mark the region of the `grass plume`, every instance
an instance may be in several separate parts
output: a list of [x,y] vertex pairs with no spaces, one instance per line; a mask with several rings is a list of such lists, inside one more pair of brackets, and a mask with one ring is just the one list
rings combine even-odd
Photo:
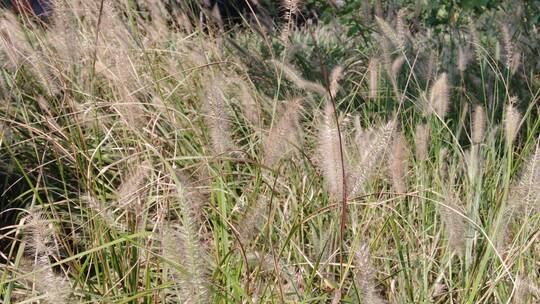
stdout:
[[371,256],[368,245],[366,244],[361,244],[360,247],[355,250],[355,275],[356,283],[359,288],[360,292],[360,299],[362,303],[382,304],[387,303],[379,294],[376,288],[376,271],[372,265]]
[[450,98],[449,93],[449,89],[448,85],[447,74],[443,73],[437,79],[434,83],[431,88],[429,101],[435,113],[443,120],[448,112],[450,103],[449,98]]
[[505,126],[506,138],[507,146],[511,146],[515,139],[519,130],[519,126],[521,119],[521,115],[519,111],[516,107],[517,99],[516,97],[511,97],[506,107],[505,112]]
[[358,143],[359,146],[367,147],[366,154],[365,152],[366,157],[357,162],[357,164],[351,169],[350,180],[349,184],[351,185],[349,193],[353,197],[362,193],[366,184],[382,160],[388,145],[392,138],[394,131],[394,122],[390,121],[376,131],[374,138],[367,142]]
[[264,151],[264,162],[267,166],[272,167],[284,156],[292,152],[296,149],[295,145],[302,141],[302,130],[300,122],[302,107],[301,99],[288,100],[284,106],[281,114],[277,116],[277,120],[275,121],[266,138],[263,145]]
[[390,172],[393,186],[396,191],[400,193],[405,193],[407,189],[406,185],[405,180],[408,170],[408,164],[407,160],[408,156],[408,149],[407,142],[402,132],[398,132],[394,137],[391,148],[391,151],[389,161],[389,166],[388,168]]
[[317,156],[319,165],[323,174],[326,188],[334,200],[339,200],[343,195],[343,184],[344,182],[342,173],[341,150],[340,151],[339,137],[334,110],[331,104],[326,104],[319,132],[318,152]]
[[223,80],[219,78],[216,78],[206,84],[203,107],[203,111],[205,116],[205,121],[210,133],[210,138],[212,143],[213,151],[216,155],[221,155],[230,151],[233,147],[233,142],[231,137],[229,117],[229,108],[222,89],[225,84]]

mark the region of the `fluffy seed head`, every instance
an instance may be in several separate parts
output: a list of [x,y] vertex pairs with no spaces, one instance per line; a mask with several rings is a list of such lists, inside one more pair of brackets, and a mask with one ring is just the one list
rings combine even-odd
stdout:
[[469,152],[469,157],[467,161],[467,167],[470,180],[474,180],[477,177],[478,171],[482,163],[482,159],[480,153],[480,145],[482,142],[484,137],[485,121],[485,117],[484,108],[479,105],[475,108],[472,120],[471,141],[471,148]]
[[391,140],[394,130],[394,122],[390,120],[387,124],[379,128],[375,134],[374,138],[369,143],[357,143],[359,147],[367,147],[366,157],[357,163],[349,176],[349,180],[348,184],[351,185],[349,193],[350,196],[355,196],[360,194],[363,192],[367,182],[383,158],[386,149]]
[[484,136],[485,128],[485,114],[484,110],[482,106],[478,105],[475,109],[473,118],[472,137],[473,144],[478,144],[482,142]]
[[540,138],[539,138],[533,151],[533,154],[524,162],[524,166],[516,183],[512,187],[510,202],[514,209],[521,211],[531,208],[536,210],[540,210]]
[[244,244],[247,244],[256,237],[258,233],[265,223],[264,219],[268,209],[269,201],[266,197],[258,197],[256,201],[249,206],[247,206],[247,209],[243,215],[240,225],[238,225],[238,231],[241,238]]
[[518,304],[533,303],[529,301],[531,296],[533,296],[537,299],[540,298],[540,289],[537,284],[535,279],[529,277],[525,277],[518,275],[515,281],[515,292],[512,303],[514,304]]
[[290,153],[296,149],[296,147],[302,143],[302,130],[300,120],[302,107],[300,99],[295,99],[287,102],[284,108],[276,119],[269,133],[264,141],[263,147],[264,151],[264,164],[270,167],[272,167],[284,156]]
[[[98,217],[106,224],[110,227],[122,232],[127,232],[128,228],[125,222],[121,222],[116,218],[112,209],[110,208],[103,207],[101,202],[96,198],[88,194],[85,194],[80,197],[81,202],[87,205],[88,208],[92,210],[97,217]],[[128,207],[128,205],[125,206]]]
[[521,118],[521,115],[519,111],[516,107],[517,97],[511,97],[505,111],[506,115],[505,120],[505,126],[507,146],[511,146],[512,145],[519,130],[519,126]]
[[422,162],[428,159],[429,147],[430,130],[427,124],[421,124],[416,127],[415,132],[415,149],[417,162]]
[[302,4],[302,1],[300,0],[283,0],[283,4],[282,5],[285,10],[290,12],[293,14],[297,13],[300,9]]
[[189,223],[185,218],[184,222],[181,226],[163,229],[161,242],[163,251],[163,256],[166,260],[174,263],[175,267],[170,267],[172,277],[179,282],[174,288],[177,290],[177,294],[180,298],[180,303],[193,303],[200,304],[209,303],[209,291],[207,287],[207,263],[205,260],[205,253],[199,239],[193,223]]
[[378,85],[378,76],[379,60],[374,57],[370,60],[368,68],[369,76],[369,98],[372,99],[376,99],[377,97]]
[[342,78],[343,74],[343,67],[341,66],[337,66],[332,69],[332,71],[330,75],[330,92],[332,97],[335,98],[338,90],[339,88],[339,80]]
[[397,47],[398,49],[403,50],[403,42],[399,39],[397,34],[390,24],[389,24],[383,19],[376,16],[376,21],[382,33],[388,40],[389,41]]
[[223,29],[224,24],[223,21],[219,8],[218,4],[216,2],[213,7],[210,14],[215,23],[217,24],[220,29]]
[[194,29],[193,30],[193,26],[187,14],[183,12],[176,14],[176,21],[177,23],[180,27],[183,30],[187,33],[192,33]]
[[442,119],[446,116],[449,106],[449,89],[447,79],[447,75],[448,74],[444,73],[436,80],[431,89],[430,96],[430,102],[436,114]]
[[401,70],[402,67],[405,62],[405,58],[406,59],[403,55],[401,55],[392,62],[391,69],[392,76],[394,79],[397,78],[398,75]]
[[69,299],[72,292],[71,287],[67,279],[56,273],[51,268],[49,264],[49,260],[47,256],[43,256],[39,258],[34,266],[34,270],[39,272],[38,277],[33,280],[36,290],[45,296],[45,303],[54,304],[64,304],[70,303]]
[[391,175],[392,179],[392,183],[395,190],[400,193],[405,193],[406,191],[405,177],[407,172],[407,160],[408,152],[406,140],[402,132],[398,132],[394,137],[393,143],[391,149],[389,164],[389,168]]
[[174,189],[177,195],[176,200],[170,203],[177,206],[179,217],[179,224],[162,227],[160,242],[163,250],[163,255],[168,262],[173,262],[170,273],[174,279],[178,284],[172,287],[177,290],[175,295],[179,296],[179,303],[195,303],[200,304],[209,303],[209,291],[207,283],[208,268],[207,253],[205,246],[201,241],[201,234],[199,229],[202,225],[197,220],[197,209],[190,200],[196,199],[188,196],[190,192],[189,186],[184,183],[174,183]]
[[381,297],[376,288],[376,271],[373,266],[371,260],[371,256],[369,251],[369,247],[367,244],[363,243],[356,249],[355,254],[355,280],[360,290],[360,299],[362,303],[379,304],[387,303],[382,297]]
[[469,31],[470,34],[472,39],[472,45],[473,47],[478,61],[481,61],[482,57],[482,42],[481,42],[479,34],[476,28],[476,26],[472,18],[470,18],[468,23]]
[[55,234],[54,228],[45,215],[41,211],[33,210],[24,218],[25,225],[24,229],[26,246],[28,246],[28,252],[34,256],[41,256],[43,255],[48,256],[54,252],[54,243],[53,241]]
[[398,11],[396,18],[396,34],[397,38],[398,48],[403,51],[405,48],[406,43],[407,39],[408,31],[407,27],[405,23],[406,10],[407,9],[403,8]]
[[448,239],[448,247],[454,252],[460,255],[464,252],[465,246],[466,223],[461,215],[456,212],[463,213],[459,199],[456,193],[451,190],[450,191],[445,201],[445,206],[442,207],[441,211],[442,219],[445,223],[445,227]]
[[205,96],[203,106],[203,111],[205,115],[205,121],[209,129],[210,136],[214,153],[218,155],[223,154],[233,149],[233,145],[231,137],[230,124],[228,116],[229,108],[224,96],[221,88],[224,84],[224,81],[218,77],[207,83],[205,90]]
[[501,31],[503,38],[503,42],[505,51],[506,63],[507,68],[511,71],[512,75],[516,71],[519,65],[520,54],[515,51],[515,48],[510,30],[506,24],[501,25]]
[[117,192],[118,203],[120,207],[127,208],[136,200],[141,197],[148,177],[151,172],[151,165],[149,161],[144,161],[135,168],[119,186]]
[[0,45],[2,46],[3,60],[7,68],[12,69],[16,69],[25,62],[30,55],[34,55],[30,46],[25,36],[25,32],[21,23],[17,20],[17,16],[13,13],[5,11],[0,21],[0,35],[1,33]]
[[364,161],[369,155],[370,151],[366,148],[376,137],[377,130],[374,128],[363,129],[360,123],[360,117],[361,116],[357,115],[354,122],[355,134],[354,140],[355,142],[355,150],[357,151],[356,155],[358,159],[354,159],[354,155],[352,156],[353,158],[351,161],[354,163],[358,163]]
[[496,41],[495,44],[495,48],[493,58],[494,56],[495,61],[499,62],[501,59],[501,45],[499,41]]
[[287,41],[287,39],[292,28],[294,24],[294,18],[299,11],[300,9],[300,0],[284,0],[282,1],[282,5],[284,12],[284,16],[285,24],[281,34],[281,38],[283,41]]
[[438,55],[438,53],[434,51],[431,51],[429,55],[428,60],[426,66],[425,79],[430,80],[431,80],[437,67]]
[[298,71],[291,67],[277,60],[271,60],[284,74],[286,78],[300,88],[309,91],[322,95],[326,95],[326,90],[323,86],[318,83],[306,80],[302,77]]
[[457,59],[458,66],[458,70],[462,73],[464,72],[471,58],[469,57],[471,57],[469,49],[464,47],[460,44],[459,46],[458,44],[458,61]]
[[509,65],[509,69],[511,73],[511,74],[515,74],[517,71],[520,65],[521,55],[520,53],[515,53],[512,57],[510,62]]
[[318,163],[322,170],[325,183],[327,190],[333,199],[337,200],[341,198],[343,193],[343,180],[341,154],[339,139],[339,135],[335,119],[334,109],[330,103],[327,103],[319,132],[318,145]]

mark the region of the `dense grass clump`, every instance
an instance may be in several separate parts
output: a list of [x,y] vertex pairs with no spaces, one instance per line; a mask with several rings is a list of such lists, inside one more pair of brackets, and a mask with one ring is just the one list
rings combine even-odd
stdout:
[[[240,26],[223,27],[220,11],[197,6],[198,20],[191,5],[178,6],[173,14],[157,0],[133,5],[134,1],[54,1],[54,11],[46,23],[27,15],[0,12],[0,209],[0,296],[3,303],[533,303],[540,301],[539,247],[540,201],[540,70],[533,41],[538,40],[538,29],[523,26],[502,6],[466,23],[438,25],[436,30],[414,22],[416,11],[377,1],[361,8],[367,17],[353,25],[343,22],[295,22],[303,13],[302,1],[284,1],[282,22],[262,25],[255,10]],[[333,10],[341,9],[341,1],[332,1]]]

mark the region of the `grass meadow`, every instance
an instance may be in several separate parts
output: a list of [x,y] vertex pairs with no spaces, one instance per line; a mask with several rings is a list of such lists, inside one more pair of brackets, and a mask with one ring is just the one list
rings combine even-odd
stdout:
[[[418,6],[400,1],[361,1],[353,25],[335,18],[298,24],[303,8],[301,1],[284,1],[280,20],[250,14],[233,24],[215,8],[203,9],[181,1],[173,11],[158,1],[109,1],[55,0],[53,13],[45,23],[29,15],[0,11],[0,303],[453,303],[538,303],[540,299],[540,101],[539,28],[527,22],[526,3],[508,2],[475,16],[456,15],[456,22],[430,27],[418,21]],[[342,1],[334,1],[334,14]]]

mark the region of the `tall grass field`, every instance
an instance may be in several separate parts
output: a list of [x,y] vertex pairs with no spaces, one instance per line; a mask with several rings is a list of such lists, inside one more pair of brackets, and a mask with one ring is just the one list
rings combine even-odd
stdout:
[[26,9],[2,9],[0,18],[0,303],[364,303],[540,303],[540,49],[539,6],[532,1],[486,1],[498,5],[448,9],[450,1],[361,0],[339,1],[246,1],[241,14],[232,14],[214,1],[52,0],[47,16],[36,16]]

